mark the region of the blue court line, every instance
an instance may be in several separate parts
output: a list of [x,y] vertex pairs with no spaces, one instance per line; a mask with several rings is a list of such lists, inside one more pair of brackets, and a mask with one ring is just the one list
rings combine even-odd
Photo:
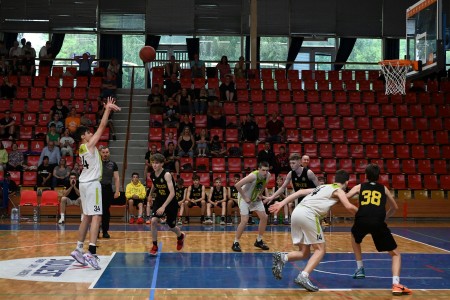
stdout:
[[154,300],[156,285],[157,278],[159,267],[160,259],[162,252],[162,242],[160,242],[158,246],[158,250],[159,252],[156,259],[153,275],[151,287],[150,292],[150,300]]

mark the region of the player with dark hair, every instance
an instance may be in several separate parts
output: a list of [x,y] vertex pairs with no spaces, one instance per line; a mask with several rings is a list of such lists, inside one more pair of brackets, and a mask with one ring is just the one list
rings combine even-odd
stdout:
[[[292,194],[283,200],[270,206],[269,211],[275,213],[287,204],[299,197],[306,196],[300,204],[296,206],[291,217],[291,232],[293,244],[298,245],[299,250],[286,253],[277,252],[273,254],[273,262],[272,273],[277,280],[282,278],[281,273],[286,262],[301,260],[309,258],[308,262],[303,270],[294,280],[295,283],[312,292],[316,292],[320,289],[312,283],[309,278],[310,274],[320,262],[326,253],[325,246],[325,238],[321,226],[319,226],[321,216],[325,216],[334,204],[341,202],[347,210],[355,214],[358,208],[349,202],[344,191],[348,185],[349,175],[345,170],[337,170],[335,177],[335,183],[331,184],[321,185],[313,189],[302,189]],[[311,246],[314,250],[313,254],[310,258]]]
[[[82,172],[79,178],[79,187],[82,206],[84,217],[79,227],[77,248],[70,254],[76,261],[83,265],[89,264],[95,269],[101,269],[98,263],[98,258],[96,254],[96,245],[98,233],[103,211],[102,202],[101,186],[100,182],[102,174],[102,163],[100,155],[96,145],[102,135],[105,128],[106,128],[111,111],[120,111],[120,107],[115,104],[115,99],[108,97],[105,107],[105,111],[97,130],[93,135],[89,128],[82,126],[78,127],[76,131],[76,139],[80,140],[81,144],[79,150],[79,154],[83,168]],[[90,228],[89,248],[87,252],[83,254],[83,246],[86,235],[89,228]]]
[[[351,230],[352,234],[352,245],[357,264],[357,269],[353,276],[354,279],[361,279],[365,278],[365,270],[363,264],[361,246],[362,241],[367,234],[371,234],[376,248],[380,252],[386,251],[392,256],[392,270],[393,276],[392,295],[412,294],[411,290],[400,284],[401,255],[397,248],[397,245],[385,221],[394,214],[398,207],[387,187],[377,182],[379,178],[380,170],[378,164],[368,164],[365,170],[367,181],[354,187],[347,193],[348,199],[359,193],[359,209],[356,214],[354,224]],[[389,208],[386,213],[386,204],[389,204]]]
[[258,235],[254,244],[254,246],[264,250],[269,250],[269,247],[263,242],[262,237],[265,232],[268,218],[265,209],[263,201],[263,194],[265,191],[270,178],[269,167],[269,163],[265,161],[261,161],[258,165],[258,170],[255,170],[234,185],[239,193],[238,198],[238,202],[240,211],[241,219],[240,223],[236,230],[235,239],[232,246],[232,250],[236,252],[242,252],[239,242],[240,238],[242,235],[248,222],[249,216],[255,210],[260,220],[258,231]]
[[150,157],[151,164],[154,171],[151,174],[152,186],[149,194],[152,198],[154,194],[156,196],[153,200],[153,209],[151,223],[151,228],[153,244],[149,255],[156,256],[158,252],[158,245],[157,241],[158,229],[158,223],[162,217],[166,217],[166,222],[169,226],[169,230],[175,233],[177,237],[177,250],[180,251],[184,245],[185,234],[176,226],[178,209],[178,204],[175,198],[175,190],[173,182],[173,178],[171,174],[163,169],[165,158],[162,154],[157,153]]

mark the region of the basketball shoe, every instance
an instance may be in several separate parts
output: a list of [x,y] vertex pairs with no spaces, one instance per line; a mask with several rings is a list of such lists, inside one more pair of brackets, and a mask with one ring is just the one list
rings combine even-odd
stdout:
[[158,246],[155,245],[154,244],[149,252],[150,255],[153,256],[157,256],[158,250]]
[[278,252],[277,252],[273,254],[273,261],[272,272],[274,277],[278,280],[282,279],[282,271],[284,267],[285,263],[282,258],[283,254],[284,253]]
[[87,263],[93,267],[94,269],[98,270],[102,269],[101,268],[98,263],[99,259],[100,260],[96,254],[91,254],[90,252],[86,252],[83,256]]
[[318,287],[313,285],[309,279],[310,278],[303,277],[300,273],[294,280],[295,283],[301,286],[307,290],[312,292],[316,292],[320,290],[319,289]]
[[365,277],[365,272],[364,267],[361,267],[357,269],[353,275],[353,279],[364,279]]
[[258,241],[256,240],[254,244],[254,246],[259,248],[263,250],[269,250],[269,248],[263,241],[263,240]]
[[400,284],[393,284],[392,289],[392,294],[396,296],[407,295],[413,294],[412,293],[412,291],[405,286],[404,286]]
[[88,264],[85,259],[82,252],[76,249],[75,250],[71,252],[71,256],[79,263],[84,266],[87,266]]
[[182,250],[183,246],[184,246],[185,234],[186,233],[181,233],[181,234],[180,238],[177,238],[177,249],[178,251]]

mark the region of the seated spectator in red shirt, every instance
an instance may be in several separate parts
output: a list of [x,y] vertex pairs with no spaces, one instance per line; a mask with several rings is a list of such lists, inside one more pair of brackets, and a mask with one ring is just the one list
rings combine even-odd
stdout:
[[282,145],[279,148],[279,153],[275,156],[276,158],[277,163],[280,172],[287,172],[291,171],[290,165],[289,162],[289,155],[286,151],[286,147]]
[[271,119],[267,122],[266,127],[266,136],[267,136],[266,140],[270,142],[281,142],[283,138],[285,130],[284,125],[282,121],[278,119],[278,114],[277,112],[273,112],[271,116]]
[[207,114],[207,124],[208,128],[212,128],[217,127],[224,129],[225,129],[226,125],[226,119],[224,115],[223,109],[219,104],[218,100],[216,98],[210,106],[209,106]]

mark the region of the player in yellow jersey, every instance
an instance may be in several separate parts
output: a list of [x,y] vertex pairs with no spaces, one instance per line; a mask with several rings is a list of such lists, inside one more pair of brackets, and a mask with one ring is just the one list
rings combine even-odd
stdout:
[[[96,254],[96,243],[100,224],[102,216],[102,203],[101,186],[100,182],[102,174],[102,161],[96,145],[102,135],[105,128],[106,128],[111,111],[120,111],[120,107],[115,104],[115,99],[108,97],[105,107],[105,111],[96,132],[92,133],[89,128],[82,126],[78,127],[75,138],[79,140],[81,144],[79,150],[79,154],[83,168],[79,180],[79,187],[84,217],[79,227],[77,247],[70,255],[83,266],[89,264],[95,269],[101,269],[98,263],[98,258]],[[86,235],[90,227],[89,248],[87,252],[83,254],[83,246]]]

